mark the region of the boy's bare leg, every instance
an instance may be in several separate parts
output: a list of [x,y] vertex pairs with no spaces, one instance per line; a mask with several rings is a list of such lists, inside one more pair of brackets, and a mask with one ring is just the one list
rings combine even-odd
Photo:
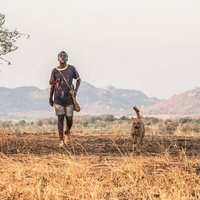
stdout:
[[59,139],[60,141],[59,146],[61,146],[61,148],[64,144],[63,132],[64,126],[64,115],[58,115],[58,127]]
[[68,117],[70,116],[66,116],[66,119],[67,127],[65,131],[65,136],[64,141],[66,145],[67,141],[67,137],[70,141],[71,139],[70,131],[73,124],[73,116]]

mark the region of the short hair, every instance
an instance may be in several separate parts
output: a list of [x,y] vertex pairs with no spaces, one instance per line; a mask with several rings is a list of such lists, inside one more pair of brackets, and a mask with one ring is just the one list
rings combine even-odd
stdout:
[[65,54],[68,59],[68,55],[65,51],[61,51],[58,55],[58,58],[61,54]]

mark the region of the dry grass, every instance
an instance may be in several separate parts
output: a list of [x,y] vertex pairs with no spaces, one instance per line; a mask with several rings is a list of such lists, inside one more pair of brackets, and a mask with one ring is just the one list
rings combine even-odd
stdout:
[[187,160],[181,164],[179,159],[154,158],[144,157],[133,157],[113,158],[109,157],[105,158],[91,157],[68,157],[62,154],[52,154],[39,157],[34,155],[19,155],[12,157],[1,156],[1,179],[0,181],[1,199],[88,199],[198,199],[200,192],[200,180],[196,172],[198,163],[197,159]]
[[57,148],[58,140],[57,134],[50,133],[32,134],[12,134],[6,133],[1,130],[0,135],[0,200],[32,199],[36,200],[51,199],[124,199],[149,199],[177,200],[200,199],[200,138],[194,137],[172,136],[167,136],[163,137],[154,135],[146,135],[145,142],[142,153],[138,155],[133,155],[131,138],[129,134],[92,134],[73,132],[73,140],[63,149]]

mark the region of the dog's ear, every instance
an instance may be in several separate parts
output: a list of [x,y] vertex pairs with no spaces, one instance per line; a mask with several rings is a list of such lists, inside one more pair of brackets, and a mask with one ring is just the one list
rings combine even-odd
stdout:
[[136,119],[133,117],[130,118],[134,121]]

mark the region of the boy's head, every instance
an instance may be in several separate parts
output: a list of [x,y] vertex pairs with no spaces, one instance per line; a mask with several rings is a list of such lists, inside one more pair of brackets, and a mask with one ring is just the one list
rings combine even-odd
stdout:
[[65,64],[68,60],[68,55],[65,51],[61,51],[58,55],[58,60],[61,64]]

